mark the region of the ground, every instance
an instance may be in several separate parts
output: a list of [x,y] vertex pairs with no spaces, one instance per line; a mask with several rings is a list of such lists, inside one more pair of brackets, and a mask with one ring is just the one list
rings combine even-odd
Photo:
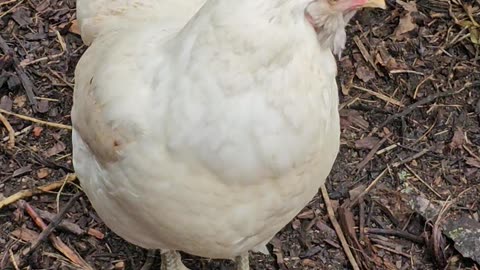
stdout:
[[[472,259],[463,257],[451,238],[445,237],[443,224],[461,216],[477,224],[479,219],[480,149],[480,57],[479,44],[479,1],[420,0],[408,3],[397,0],[388,3],[387,11],[364,11],[358,14],[351,23],[347,48],[339,60],[339,77],[342,123],[342,142],[341,151],[327,184],[331,202],[326,204],[320,193],[270,244],[272,256],[251,255],[251,269],[352,269],[326,211],[330,205],[335,212],[355,258],[363,269],[479,269]],[[110,231],[97,216],[84,195],[75,196],[79,191],[78,183],[59,184],[51,191],[37,193],[3,207],[2,200],[22,190],[29,190],[64,179],[72,170],[70,132],[69,128],[75,65],[86,48],[76,33],[74,0],[0,0],[0,114],[5,117],[0,125],[0,269],[73,269],[72,258],[62,254],[66,248],[55,249],[51,242],[57,237],[95,269],[140,269],[145,262],[147,252],[124,241]],[[33,207],[48,224],[47,214],[55,215],[72,198],[76,199],[51,236],[29,250],[41,231],[26,210]],[[185,263],[193,269],[232,269],[232,263],[184,256]],[[442,214],[429,217],[411,205],[418,197],[430,202],[442,203]],[[7,121],[16,135],[13,141],[8,136]],[[158,257],[150,269],[159,269]],[[469,251],[474,253],[479,243]],[[55,127],[48,123],[64,124]]]

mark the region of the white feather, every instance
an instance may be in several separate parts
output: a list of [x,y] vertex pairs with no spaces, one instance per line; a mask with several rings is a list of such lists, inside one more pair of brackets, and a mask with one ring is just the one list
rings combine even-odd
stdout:
[[[93,42],[78,64],[72,116],[73,124],[74,166],[85,191],[99,215],[112,230],[127,240],[145,248],[180,250],[196,255],[214,258],[232,258],[250,250],[266,252],[264,245],[307,204],[329,173],[339,148],[339,124],[335,61],[330,49],[321,46],[303,14],[307,1],[296,0],[256,1],[210,0],[200,9],[199,2],[191,1],[190,11],[201,9],[190,20],[190,12],[167,7],[165,0],[144,1],[150,9],[148,19],[140,19],[143,13],[127,8],[128,16],[137,17],[136,25],[122,16],[103,19],[97,27],[87,18],[95,18],[104,12],[100,7],[111,5],[98,1],[78,0],[84,40]],[[178,4],[188,6],[188,1],[176,0]],[[112,1],[112,7],[119,3],[137,1]]]

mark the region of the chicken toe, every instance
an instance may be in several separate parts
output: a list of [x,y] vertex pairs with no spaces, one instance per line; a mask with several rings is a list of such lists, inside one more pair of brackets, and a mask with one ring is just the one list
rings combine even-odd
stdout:
[[236,260],[236,270],[248,270],[250,269],[249,264],[249,258],[248,254],[247,254],[240,256],[236,257],[235,262]]
[[182,262],[181,260],[181,256],[177,251],[169,250],[161,250],[161,270],[191,270],[185,266]]

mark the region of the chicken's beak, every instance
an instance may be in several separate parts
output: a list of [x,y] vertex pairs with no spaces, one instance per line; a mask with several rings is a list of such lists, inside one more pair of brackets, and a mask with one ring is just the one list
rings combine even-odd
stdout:
[[386,9],[386,5],[385,0],[367,0],[365,4],[361,7],[367,8],[368,7],[373,8],[377,8]]

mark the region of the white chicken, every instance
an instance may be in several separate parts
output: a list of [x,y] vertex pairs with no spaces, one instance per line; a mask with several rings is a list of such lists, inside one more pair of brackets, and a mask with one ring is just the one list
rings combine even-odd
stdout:
[[74,167],[84,189],[92,204],[107,226],[127,241],[148,249],[161,249],[163,270],[185,269],[178,251],[211,258],[237,259],[237,269],[248,270],[248,251],[268,252],[265,246],[312,198],[329,173],[339,148],[339,123],[337,87],[335,79],[337,70],[333,52],[340,53],[346,41],[345,25],[357,9],[365,7],[384,7],[384,0],[198,0],[77,0],[77,10],[83,41],[90,46],[79,62],[75,74],[76,81],[72,114]]

